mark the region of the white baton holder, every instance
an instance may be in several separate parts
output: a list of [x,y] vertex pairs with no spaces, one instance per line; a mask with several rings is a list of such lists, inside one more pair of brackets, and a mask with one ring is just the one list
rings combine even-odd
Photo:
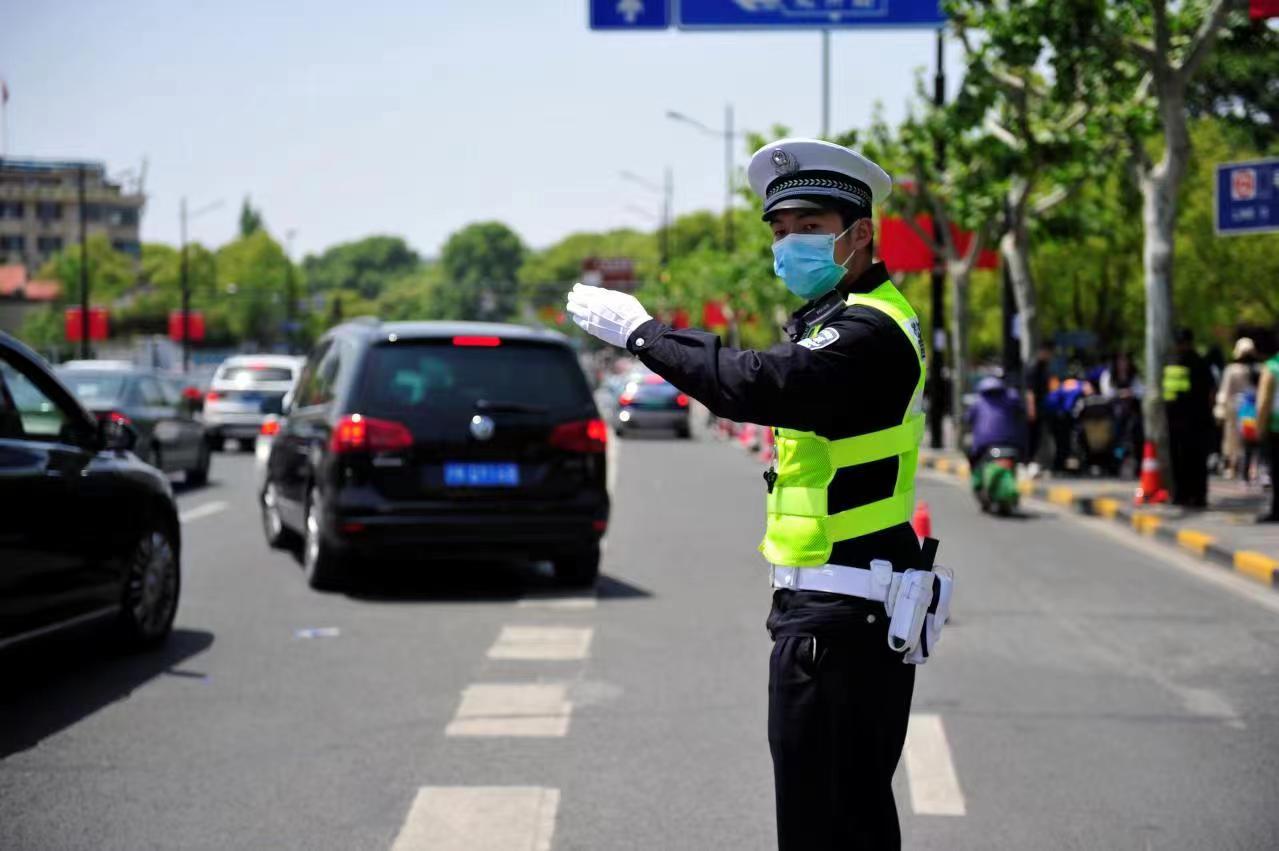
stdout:
[[933,575],[931,571],[907,570],[902,573],[892,600],[887,640],[890,649],[909,655],[917,648],[928,610],[932,602],[933,590]]
[[933,569],[933,590],[935,598],[935,605],[929,604],[932,610],[926,616],[919,644],[904,655],[904,662],[910,664],[924,664],[932,654],[941,637],[942,631],[949,618],[951,597],[953,588],[953,574],[950,569],[939,565]]

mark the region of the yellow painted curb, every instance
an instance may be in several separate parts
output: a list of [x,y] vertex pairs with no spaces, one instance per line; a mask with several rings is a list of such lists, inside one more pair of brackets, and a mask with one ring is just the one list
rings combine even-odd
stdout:
[[1179,545],[1200,555],[1204,554],[1207,546],[1216,540],[1215,537],[1198,531],[1187,529],[1182,529],[1177,532],[1177,541]]
[[1020,494],[1023,495],[1028,496],[1033,494],[1035,489],[1033,481],[1028,479],[1025,479],[1018,482],[1017,487]]
[[1048,494],[1048,500],[1052,503],[1068,507],[1072,505],[1074,501],[1074,494],[1073,490],[1067,487],[1057,486],[1049,489]]
[[1132,527],[1142,534],[1149,536],[1153,536],[1156,530],[1161,524],[1160,516],[1149,513],[1135,512],[1132,516]]
[[1234,569],[1269,586],[1274,584],[1275,571],[1279,569],[1279,561],[1256,551],[1235,551],[1234,556]]
[[934,466],[938,471],[947,472],[951,469],[952,463],[950,459],[940,458],[935,461]]
[[1098,498],[1093,501],[1093,506],[1094,512],[1098,515],[1112,520],[1117,514],[1121,503],[1117,500],[1109,498]]

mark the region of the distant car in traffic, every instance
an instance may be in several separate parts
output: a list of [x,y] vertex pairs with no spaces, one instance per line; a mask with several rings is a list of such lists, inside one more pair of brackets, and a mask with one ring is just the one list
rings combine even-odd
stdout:
[[646,430],[674,431],[679,438],[691,438],[691,427],[689,411],[690,400],[688,396],[680,391],[660,376],[650,372],[637,372],[630,376],[619,394],[613,416],[615,429],[619,437],[633,431]]
[[169,634],[180,594],[180,525],[168,479],[131,452],[139,436],[133,425],[120,418],[95,419],[36,354],[11,336],[0,334],[0,648],[91,621],[109,620],[130,646],[156,643]]
[[84,406],[98,419],[114,419],[131,425],[137,433],[136,453],[146,462],[165,472],[184,472],[187,484],[200,485],[207,481],[210,465],[210,451],[204,425],[196,418],[189,398],[184,397],[182,377],[116,362],[77,361],[57,367],[55,372]]
[[403,555],[420,562],[422,571],[440,569],[424,562],[453,563],[468,557],[550,560],[563,584],[586,585],[595,582],[609,513],[605,454],[608,432],[571,347],[562,335],[510,325],[451,322],[380,323],[363,319],[329,331],[310,355],[269,451],[266,479],[261,493],[264,530],[271,546],[300,544],[306,577],[314,588],[336,587],[359,566],[359,558]]
[[236,439],[244,449],[253,444],[267,416],[281,412],[285,395],[294,386],[304,359],[293,355],[235,355],[222,363],[214,374],[205,397],[203,416],[212,449],[221,450],[227,438]]

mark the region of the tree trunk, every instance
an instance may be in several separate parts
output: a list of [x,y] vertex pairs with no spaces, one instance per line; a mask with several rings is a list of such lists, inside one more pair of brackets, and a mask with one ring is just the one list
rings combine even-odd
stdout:
[[952,287],[951,298],[951,338],[952,372],[951,381],[952,397],[951,404],[956,448],[962,446],[963,428],[963,402],[969,369],[969,287],[971,276],[971,267],[963,261],[952,261],[947,264]]
[[1030,265],[1030,240],[1027,220],[1026,187],[1021,181],[1014,181],[1006,199],[1006,207],[1009,212],[1008,227],[1000,239],[999,245],[1002,258],[1008,269],[1018,312],[1019,346],[1022,364],[1027,366],[1033,363],[1039,343],[1037,293]]
[[1143,410],[1146,437],[1155,443],[1162,469],[1167,473],[1171,468],[1167,425],[1162,390],[1162,378],[1174,330],[1172,293],[1173,273],[1173,234],[1176,216],[1176,191],[1162,163],[1140,181],[1143,204],[1144,243],[1143,248],[1145,307],[1145,373],[1146,393]]

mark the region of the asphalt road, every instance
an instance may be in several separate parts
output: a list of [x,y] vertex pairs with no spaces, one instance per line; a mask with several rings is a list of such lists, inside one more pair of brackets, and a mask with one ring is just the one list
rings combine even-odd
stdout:
[[[765,849],[773,846],[772,787],[765,729],[768,588],[755,545],[762,531],[760,466],[728,444],[645,439],[619,445],[614,518],[597,596],[565,597],[531,566],[403,566],[347,594],[312,593],[291,556],[265,548],[252,493],[252,455],[219,454],[209,487],[183,492],[185,585],[175,633],[163,651],[120,658],[89,631],[9,658],[0,683],[0,849],[378,849],[422,847],[589,849]],[[1089,522],[1033,507],[1022,520],[984,519],[956,486],[924,479],[944,562],[959,576],[955,616],[936,657],[919,673],[910,746],[896,781],[906,847],[943,849],[1273,849],[1279,830],[1279,594],[1250,591],[1162,549],[1128,544]],[[472,840],[450,846],[449,830]]]

